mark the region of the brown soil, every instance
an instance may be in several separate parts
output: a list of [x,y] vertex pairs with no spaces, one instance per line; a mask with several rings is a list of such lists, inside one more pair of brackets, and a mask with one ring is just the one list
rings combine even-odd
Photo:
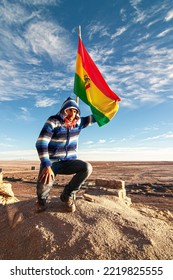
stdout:
[[[93,172],[91,176],[79,193],[77,199],[77,211],[74,213],[67,213],[63,204],[59,199],[59,195],[67,181],[70,180],[70,176],[59,176],[56,180],[54,187],[50,194],[48,205],[48,209],[42,213],[36,213],[36,206],[35,183],[37,178],[39,166],[39,162],[2,162],[1,160],[0,165],[3,169],[4,181],[12,184],[13,191],[19,202],[6,205],[0,205],[1,218],[0,223],[0,259],[31,259],[29,260],[42,259],[80,259],[84,260],[91,259],[157,259],[173,259],[173,202],[173,162],[93,162]],[[133,204],[129,207],[113,195],[109,188],[101,189],[91,184],[95,178],[118,179],[125,180],[126,184],[127,196],[131,198]],[[94,202],[90,202],[85,200],[81,194],[88,193],[94,197]],[[36,167],[36,170],[31,170],[32,165]]]

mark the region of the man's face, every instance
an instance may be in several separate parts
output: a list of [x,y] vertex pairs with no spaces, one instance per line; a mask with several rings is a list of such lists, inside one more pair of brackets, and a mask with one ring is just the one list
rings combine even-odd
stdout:
[[74,108],[69,108],[71,109],[66,109],[67,117],[68,120],[73,121],[74,120],[76,116],[78,111]]

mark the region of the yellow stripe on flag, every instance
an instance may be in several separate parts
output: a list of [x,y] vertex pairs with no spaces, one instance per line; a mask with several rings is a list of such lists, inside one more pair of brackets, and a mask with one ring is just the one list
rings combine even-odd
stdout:
[[84,82],[84,77],[83,70],[85,69],[83,69],[81,56],[78,54],[77,53],[76,64],[76,74],[80,77],[83,82]]

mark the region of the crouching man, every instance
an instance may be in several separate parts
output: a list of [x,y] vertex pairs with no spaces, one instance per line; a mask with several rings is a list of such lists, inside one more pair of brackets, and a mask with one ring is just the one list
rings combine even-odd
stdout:
[[48,118],[41,131],[36,143],[36,146],[41,163],[37,184],[38,212],[44,211],[47,207],[46,203],[50,190],[53,185],[56,174],[75,174],[70,181],[65,187],[60,197],[61,201],[65,203],[67,211],[72,212],[76,210],[75,200],[76,194],[79,190],[83,182],[89,177],[92,172],[92,167],[90,163],[77,159],[77,148],[79,135],[82,129],[85,128],[96,121],[92,115],[85,117],[80,117],[80,110],[75,100],[69,97],[63,104],[59,112],[55,115]]

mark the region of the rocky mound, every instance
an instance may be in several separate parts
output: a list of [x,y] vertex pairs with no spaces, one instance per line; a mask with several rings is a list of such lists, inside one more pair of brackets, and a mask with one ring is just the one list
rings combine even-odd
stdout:
[[1,233],[0,244],[0,259],[31,259],[29,260],[39,259],[74,260],[79,259],[83,260],[100,259],[137,259],[135,260],[144,259],[154,260],[161,259],[173,259],[173,215],[169,210],[161,211],[156,208],[133,203],[129,207],[115,196],[98,191],[89,191],[95,201],[89,202],[79,196],[77,200],[77,211],[74,213],[66,213],[63,203],[56,197],[51,197],[47,211],[39,214],[35,212],[35,198],[0,207],[1,216],[0,229]]

